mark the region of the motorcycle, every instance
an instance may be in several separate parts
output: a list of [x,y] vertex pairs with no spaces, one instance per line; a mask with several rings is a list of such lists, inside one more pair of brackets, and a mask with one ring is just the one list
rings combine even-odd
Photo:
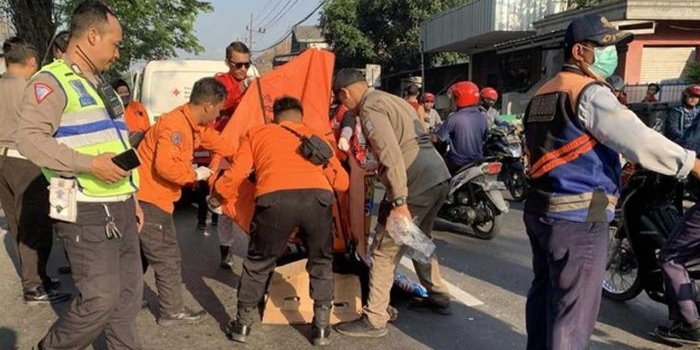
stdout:
[[[666,303],[665,288],[659,262],[659,253],[672,231],[682,220],[683,211],[682,202],[684,185],[675,178],[658,174],[645,169],[633,170],[631,165],[627,165],[623,171],[623,192],[617,207],[615,219],[610,226],[609,235],[610,243],[603,286],[603,295],[609,299],[622,302],[633,299],[643,291],[653,300],[662,303]],[[697,282],[700,278],[700,259],[686,263],[690,278],[695,281],[695,288],[700,287]]]
[[509,208],[500,191],[505,189],[505,185],[496,178],[501,170],[502,164],[490,158],[475,162],[463,166],[451,179],[449,194],[437,216],[451,222],[463,224],[471,227],[477,237],[489,240],[494,238],[501,230],[503,215],[508,212]]
[[499,126],[491,129],[484,146],[484,151],[485,155],[495,157],[498,161],[502,163],[502,169],[497,178],[504,183],[514,200],[519,202],[524,200],[526,196],[528,187],[523,160],[523,151],[521,139],[515,133],[515,128],[511,126]]

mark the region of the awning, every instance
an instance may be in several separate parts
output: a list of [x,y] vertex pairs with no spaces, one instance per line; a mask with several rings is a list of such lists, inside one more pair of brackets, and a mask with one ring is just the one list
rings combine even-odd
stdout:
[[565,30],[559,30],[551,32],[505,42],[495,45],[498,54],[502,54],[517,51],[538,47],[545,49],[559,49],[564,38]]

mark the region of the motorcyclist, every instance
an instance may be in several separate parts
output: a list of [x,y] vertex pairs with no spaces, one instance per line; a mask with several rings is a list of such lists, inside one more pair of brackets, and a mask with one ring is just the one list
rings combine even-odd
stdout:
[[483,159],[483,146],[488,130],[487,118],[479,107],[480,95],[477,85],[469,81],[460,81],[450,87],[448,92],[457,110],[441,126],[436,134],[435,143],[449,143],[449,150],[445,157],[448,168],[453,175],[462,167],[467,164],[478,160]]
[[698,129],[700,121],[698,117],[700,114],[700,107],[697,106],[700,99],[700,85],[693,84],[687,87],[683,92],[680,106],[670,108],[666,114],[666,118],[664,118],[663,133],[666,137],[680,145],[685,147]]
[[611,86],[613,93],[621,104],[626,105],[628,104],[626,91],[625,93],[624,89],[625,85],[624,79],[617,75],[612,75],[605,80]]
[[507,125],[507,123],[501,119],[499,110],[497,110],[494,106],[497,101],[499,96],[497,91],[493,88],[489,87],[486,87],[481,90],[480,95],[480,99],[479,106],[487,117],[488,121],[488,125],[489,129],[495,126]]

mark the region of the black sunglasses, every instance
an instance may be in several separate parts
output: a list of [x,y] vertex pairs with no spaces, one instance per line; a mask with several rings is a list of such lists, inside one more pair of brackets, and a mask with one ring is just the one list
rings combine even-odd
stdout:
[[245,67],[246,69],[250,67],[251,66],[251,62],[236,62],[229,60],[228,59],[229,64],[230,64],[238,69]]

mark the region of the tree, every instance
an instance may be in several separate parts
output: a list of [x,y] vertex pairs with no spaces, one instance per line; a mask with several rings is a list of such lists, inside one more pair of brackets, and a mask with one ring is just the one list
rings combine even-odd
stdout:
[[[382,65],[383,72],[392,73],[410,69],[417,69],[420,65],[420,24],[436,14],[469,1],[470,0],[329,0],[324,5],[320,20],[320,25],[326,39],[332,46],[336,55],[336,66],[341,67],[362,66],[366,63],[377,63]],[[455,55],[439,54],[436,62],[448,63],[452,60],[458,59]],[[431,62],[434,57],[429,55],[427,63]]]
[[569,7],[572,7],[573,3],[574,4],[578,7],[590,7],[598,5],[607,2],[618,1],[616,0],[568,0]]
[[[212,11],[213,7],[207,1],[191,0],[174,0],[170,1],[148,0],[105,0],[120,20],[123,31],[123,38],[119,61],[113,69],[117,72],[126,72],[132,61],[140,59],[162,59],[174,57],[178,49],[191,53],[202,53],[203,49],[194,33],[194,21],[199,13]],[[68,21],[73,10],[82,0],[8,0],[4,10],[9,14],[17,35],[34,44],[43,57],[56,28],[68,28]]]
[[685,78],[687,82],[691,83],[700,84],[700,63],[698,62],[692,62],[688,67],[687,72]]

